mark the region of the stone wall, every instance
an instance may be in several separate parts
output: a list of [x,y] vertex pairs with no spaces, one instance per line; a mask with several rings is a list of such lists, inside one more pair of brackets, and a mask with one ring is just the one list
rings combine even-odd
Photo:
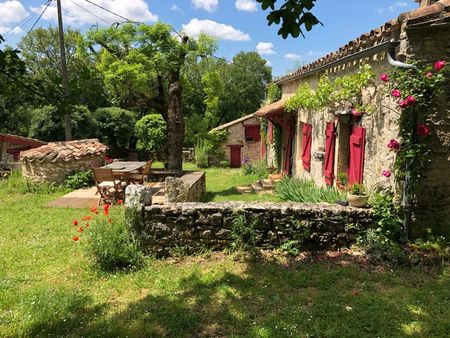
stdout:
[[305,246],[312,248],[336,248],[350,246],[359,232],[374,225],[370,209],[361,209],[324,204],[311,204],[289,203],[282,204],[270,203],[247,203],[239,202],[217,203],[182,203],[162,205],[144,206],[145,197],[149,192],[142,188],[131,187],[126,189],[126,210],[127,224],[137,236],[146,251],[158,255],[165,255],[170,254],[171,249],[178,247],[194,250],[204,247],[218,250],[230,247],[233,240],[233,222],[239,212],[244,214],[248,224],[252,225],[257,248],[275,248],[288,241],[302,239]]
[[167,177],[165,180],[165,203],[195,202],[199,201],[206,192],[206,183],[205,172],[198,171],[196,172],[186,172],[180,177]]
[[242,122],[232,125],[227,128],[228,133],[228,137],[222,144],[220,148],[225,154],[225,159],[230,161],[230,147],[227,145],[242,145],[241,152],[241,162],[246,158],[251,162],[256,162],[261,161],[261,142],[249,142],[245,140],[245,125],[258,125],[261,123],[257,117],[252,117]]
[[103,165],[104,161],[104,155],[98,156],[85,156],[78,159],[72,159],[69,161],[59,160],[54,162],[46,161],[34,161],[22,160],[22,170],[23,176],[37,182],[47,182],[62,183],[68,175],[82,171],[87,171],[94,167],[99,167]]

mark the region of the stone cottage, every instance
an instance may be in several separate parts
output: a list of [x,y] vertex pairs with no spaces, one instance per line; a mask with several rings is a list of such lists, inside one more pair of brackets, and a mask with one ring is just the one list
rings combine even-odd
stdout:
[[0,162],[17,162],[19,159],[20,152],[45,145],[47,143],[42,141],[26,137],[15,135],[0,133]]
[[[448,60],[450,48],[450,0],[430,1],[422,0],[418,9],[402,14],[398,17],[348,43],[337,50],[274,81],[281,89],[282,95],[281,99],[257,111],[256,115],[269,120],[268,135],[276,125],[282,131],[279,168],[283,173],[297,177],[314,180],[317,185],[335,185],[339,173],[345,173],[350,183],[362,183],[370,189],[378,187],[396,187],[394,174],[382,175],[383,170],[392,169],[395,155],[387,146],[390,140],[398,137],[400,109],[392,97],[383,89],[384,83],[379,78],[379,74],[393,71],[398,67],[411,67],[408,63],[416,60],[432,64],[437,60]],[[421,179],[420,188],[415,197],[415,209],[411,219],[412,234],[418,234],[428,227],[433,228],[438,233],[450,233],[450,123],[448,103],[448,78],[438,112],[427,123],[432,131],[426,141],[432,152],[431,162],[427,166],[427,172]],[[364,65],[369,65],[377,76],[363,89],[362,104],[375,108],[369,113],[360,112],[341,102],[336,102],[324,109],[300,109],[289,113],[286,108],[286,101],[295,94],[299,87],[308,84],[312,89],[317,88],[320,77],[327,76],[331,82],[350,74],[359,73]],[[267,159],[273,158],[273,146],[268,150]]]
[[60,183],[64,181],[67,176],[76,172],[85,171],[89,170],[93,167],[98,167],[104,164],[107,147],[98,141],[98,139],[87,139],[61,142],[52,142],[37,148],[21,152],[20,157],[22,164],[22,172],[24,176],[38,182],[51,182]]
[[243,162],[257,162],[261,160],[266,148],[262,148],[260,129],[260,119],[254,113],[242,117],[235,120],[219,126],[210,131],[216,131],[227,130],[228,134],[227,138],[220,146],[221,150],[225,153],[225,157],[230,163],[230,167],[235,168],[239,168]]

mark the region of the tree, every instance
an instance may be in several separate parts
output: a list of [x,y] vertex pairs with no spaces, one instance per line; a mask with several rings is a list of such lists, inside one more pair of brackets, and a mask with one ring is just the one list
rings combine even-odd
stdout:
[[[269,25],[275,24],[279,25],[281,20],[281,27],[278,31],[278,34],[282,36],[285,40],[290,35],[295,38],[300,35],[304,36],[302,28],[309,32],[316,24],[323,24],[310,12],[315,5],[316,0],[255,0],[260,3],[263,10],[272,9],[266,18]],[[275,10],[275,4],[282,4]]]
[[150,154],[153,158],[165,160],[162,156],[164,155],[164,148],[167,141],[167,125],[161,115],[157,114],[150,114],[145,116],[136,122],[135,128],[135,132],[137,140],[137,150],[146,152]]
[[[100,47],[98,54],[99,60],[99,69],[103,74],[107,88],[116,103],[122,106],[144,112],[154,111],[162,115],[167,124],[167,141],[168,169],[182,170],[182,151],[185,127],[183,112],[182,97],[181,71],[189,54],[198,55],[204,55],[210,53],[211,49],[208,39],[200,37],[198,41],[192,40],[185,36],[175,36],[171,26],[163,23],[158,23],[151,26],[143,24],[139,25],[130,24],[90,31],[88,36],[91,43]],[[95,52],[94,46],[90,48]]]

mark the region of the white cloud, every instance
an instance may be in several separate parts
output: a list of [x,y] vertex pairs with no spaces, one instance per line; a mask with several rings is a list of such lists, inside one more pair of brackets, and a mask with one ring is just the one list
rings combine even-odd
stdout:
[[[93,5],[85,1],[75,0],[72,1],[63,1],[62,5],[64,21],[69,24],[73,25],[94,24],[98,22],[103,23],[98,18],[90,14],[78,6],[74,4],[74,2],[78,4],[109,23],[120,22],[124,21],[123,19],[115,15]],[[150,11],[147,4],[144,0],[96,0],[95,3],[112,11],[124,17],[134,21],[145,22],[157,22],[158,16]],[[52,3],[44,14],[42,19],[57,21],[56,3],[52,1]],[[39,6],[43,7],[44,5]]]
[[229,25],[222,24],[211,20],[201,20],[194,18],[187,24],[182,24],[182,30],[187,34],[196,37],[202,32],[208,35],[216,37],[221,39],[235,41],[249,41],[250,37],[249,34],[243,32]]
[[6,26],[0,26],[0,34],[6,34],[4,33],[9,32],[9,34],[19,34],[23,32],[23,30],[19,27],[17,26],[12,29],[12,27]]
[[209,12],[213,12],[217,10],[219,0],[191,0],[192,5],[197,9],[202,9]]
[[184,11],[176,5],[175,4],[171,6],[170,10],[181,14],[183,15],[184,13]]
[[287,59],[292,60],[298,60],[302,58],[301,55],[296,54],[292,53],[288,53],[283,56]]
[[267,42],[259,42],[256,47],[256,51],[261,55],[268,54],[266,55],[272,54],[276,54],[276,53],[273,49],[274,46],[273,43]]
[[28,13],[20,2],[16,0],[7,0],[9,1],[1,2],[0,5],[1,20],[0,29],[0,34],[5,34],[7,31],[10,34],[18,34],[22,32],[22,30],[19,26],[14,27],[14,24],[18,23],[28,15]]
[[396,11],[398,9],[407,7],[410,5],[406,2],[401,2],[399,1],[388,7],[384,8],[378,8],[378,13],[383,13],[387,11],[392,12]]
[[247,11],[257,11],[257,5],[255,1],[253,0],[236,0],[235,5],[235,6],[238,10]]

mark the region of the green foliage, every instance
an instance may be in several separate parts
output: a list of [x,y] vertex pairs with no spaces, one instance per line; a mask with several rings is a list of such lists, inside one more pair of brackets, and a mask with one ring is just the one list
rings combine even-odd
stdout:
[[207,168],[209,165],[209,147],[207,143],[205,142],[200,142],[202,141],[198,142],[194,148],[195,158],[195,164],[200,168]]
[[219,167],[224,168],[229,168],[230,166],[230,162],[226,160],[223,160],[219,162]]
[[107,108],[100,108],[95,111],[94,115],[98,124],[98,136],[101,142],[107,145],[109,148],[108,152],[113,157],[120,157],[127,153],[129,146],[130,137],[134,136],[135,113],[127,110],[115,107],[109,107]]
[[384,261],[388,261],[393,262],[397,264],[405,264],[407,260],[406,254],[397,242],[393,241],[381,232],[375,229],[367,229],[362,235],[357,238],[357,245],[363,248],[374,260],[379,261],[375,263],[380,263]]
[[93,257],[94,260],[102,270],[109,271],[138,268],[143,265],[143,255],[141,251],[137,240],[130,231],[126,228],[123,208],[115,207],[110,209],[109,217],[102,214],[96,215],[93,221],[89,221],[90,227],[84,227],[83,236],[85,232],[88,237],[88,241],[86,247],[87,254]]
[[279,86],[275,83],[272,83],[268,86],[267,91],[267,96],[266,103],[268,104],[272,103],[281,99],[281,90]]
[[311,238],[311,233],[308,224],[308,222],[304,221],[299,221],[295,220],[292,225],[294,230],[291,233],[292,239],[285,242],[280,246],[281,250],[289,255],[294,256],[298,256],[303,249],[304,249],[307,244],[307,241]]
[[135,132],[137,139],[137,150],[142,151],[150,153],[153,158],[164,159],[165,147],[167,140],[167,125],[163,118],[160,114],[150,114],[143,117],[136,122],[135,128]]
[[301,108],[308,110],[316,110],[324,108],[331,104],[338,104],[344,101],[350,102],[353,107],[359,110],[366,110],[370,108],[362,105],[362,90],[370,81],[374,77],[374,73],[369,65],[365,65],[360,68],[358,72],[339,77],[332,83],[327,76],[321,77],[315,90],[314,90],[306,83],[300,86],[292,97],[286,102],[285,106],[288,111],[295,111]]
[[344,194],[332,187],[319,187],[312,181],[301,179],[286,177],[276,184],[276,192],[282,200],[306,203],[319,203],[321,202],[334,203],[338,200],[344,200]]
[[250,162],[249,161],[248,159],[244,159],[241,169],[242,173],[246,176],[251,176],[249,175],[255,176],[259,178],[266,178],[268,175],[268,170],[267,165],[265,161],[259,161],[254,164]]
[[399,240],[402,233],[402,220],[399,214],[399,210],[395,205],[393,201],[393,195],[390,193],[375,193],[373,198],[371,202],[373,212],[373,216],[377,223],[377,227],[375,231],[379,232],[385,236],[389,239],[394,240]]
[[233,214],[233,220],[232,227],[230,235],[232,241],[231,246],[234,251],[254,251],[256,248],[256,236],[254,228],[256,224],[256,220],[251,222],[247,219],[246,213],[242,211],[238,211]]
[[337,176],[337,180],[343,185],[346,186],[348,183],[348,175],[344,172],[339,172]]
[[349,187],[348,192],[353,195],[364,196],[367,194],[366,187],[365,189],[364,185],[358,183],[354,183]]
[[67,188],[75,190],[78,189],[86,188],[90,187],[94,185],[94,180],[92,171],[82,171],[71,174],[65,179],[64,186]]
[[228,133],[226,129],[221,130],[213,130],[208,133],[203,140],[201,140],[196,144],[194,148],[195,156],[195,163],[201,168],[205,168],[209,166],[209,157],[215,157],[219,160],[225,156],[219,146],[227,139]]
[[[267,10],[270,6],[270,12],[267,16],[268,25],[274,24],[279,25],[281,20],[281,26],[277,33],[285,39],[290,35],[294,38],[298,37],[301,34],[304,38],[304,29],[309,32],[316,24],[323,24],[310,12],[315,5],[315,0],[257,0],[257,2],[261,3],[261,7],[263,11]],[[275,4],[282,4],[275,10]]]
[[51,194],[60,191],[65,191],[62,187],[57,185],[54,183],[38,183],[34,182],[29,179],[23,177],[20,171],[12,171],[11,175],[9,175],[7,179],[0,180],[0,189],[8,193],[33,194]]

